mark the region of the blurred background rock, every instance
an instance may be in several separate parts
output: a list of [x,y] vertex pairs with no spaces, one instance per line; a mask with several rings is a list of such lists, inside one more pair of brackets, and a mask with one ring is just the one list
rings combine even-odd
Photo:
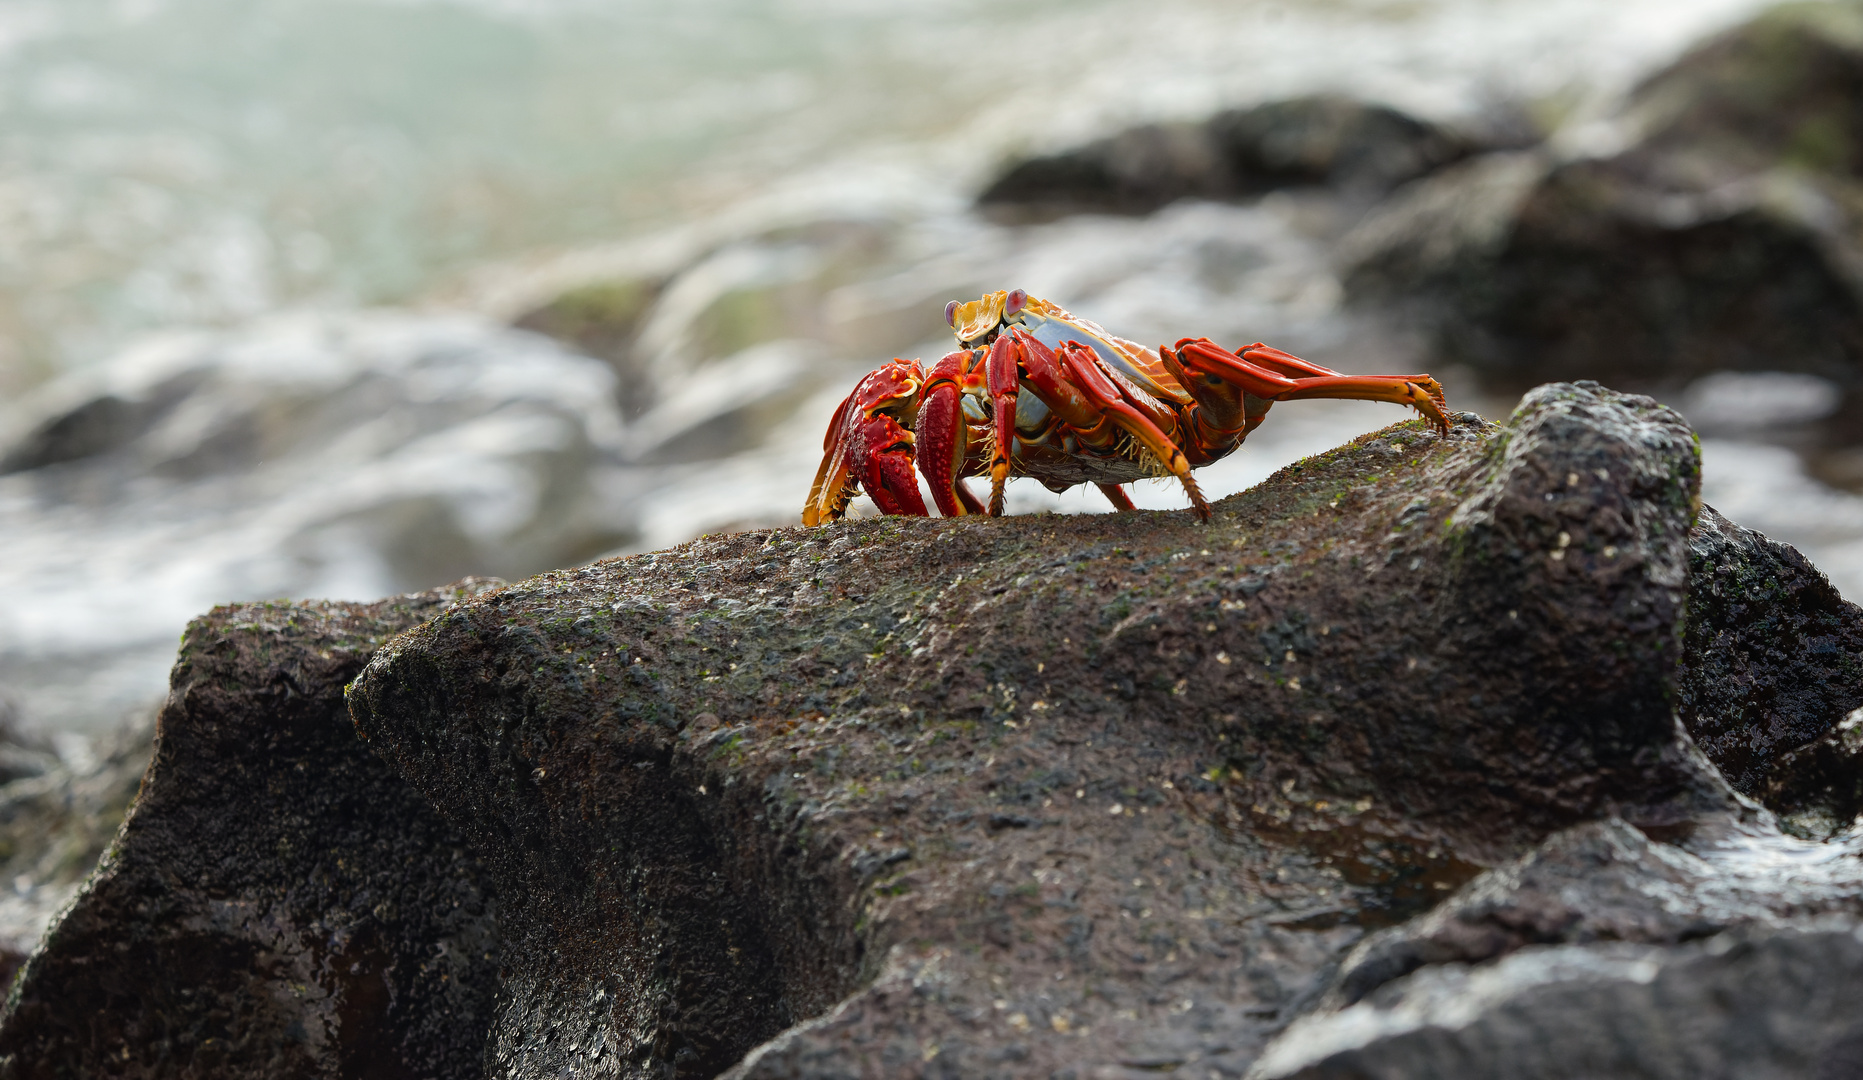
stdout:
[[[1862,18],[1856,5],[1600,0],[1027,3],[1010,19],[982,0],[635,3],[346,0],[4,0],[0,14],[0,388],[0,677],[17,733],[51,764],[104,760],[84,742],[151,708],[185,619],[219,602],[290,595],[364,599],[483,573],[509,578],[732,528],[793,523],[818,459],[825,420],[859,374],[889,357],[942,355],[944,301],[1020,285],[1141,340],[1267,341],[1344,370],[1438,373],[1456,407],[1504,413],[1525,386],[1585,376],[1677,403],[1704,434],[1708,499],[1737,521],[1798,544],[1854,598],[1863,588],[1863,430],[1858,424]],[[1403,416],[1391,406],[1318,401],[1281,408],[1240,454],[1203,472],[1206,490],[1228,495],[1296,459]],[[1010,509],[1099,512],[1098,497],[1015,484]],[[1140,484],[1140,506],[1178,508],[1179,492]]]

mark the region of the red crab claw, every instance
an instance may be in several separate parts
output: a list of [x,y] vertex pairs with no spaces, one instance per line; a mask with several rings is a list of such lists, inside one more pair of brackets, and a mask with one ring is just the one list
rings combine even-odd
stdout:
[[1206,436],[1227,435],[1254,429],[1273,402],[1317,398],[1376,400],[1415,407],[1441,434],[1447,435],[1446,401],[1439,383],[1428,375],[1396,376],[1349,376],[1256,342],[1232,353],[1204,338],[1179,340],[1175,349],[1160,348],[1160,358],[1170,372],[1199,404],[1198,423]]
[[970,370],[974,354],[966,349],[948,354],[935,364],[924,382],[916,426],[918,468],[925,477],[939,512],[946,517],[984,513],[984,507],[962,482],[961,477],[968,454],[969,431],[963,412],[963,380]]
[[838,408],[824,438],[824,457],[801,515],[805,527],[840,519],[857,491],[864,489],[883,513],[928,516],[913,473],[914,435],[897,421],[894,412],[912,413],[917,404],[922,375],[918,363],[899,359],[865,376]]

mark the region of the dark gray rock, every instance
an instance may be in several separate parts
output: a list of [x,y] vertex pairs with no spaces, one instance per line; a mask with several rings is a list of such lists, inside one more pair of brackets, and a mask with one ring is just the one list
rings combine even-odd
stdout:
[[1783,3],[1743,25],[1713,37],[1637,87],[1628,105],[1629,117],[1641,132],[1640,149],[1650,158],[1662,160],[1680,182],[1688,171],[1714,176],[1763,171],[1779,165],[1852,179],[1863,179],[1863,5],[1843,0],[1837,3]]
[[[1504,427],[1459,413],[1447,440],[1406,422],[1288,468],[1196,524],[1187,513],[942,521],[887,519],[717,537],[482,593],[473,587],[364,605],[253,605],[219,610],[189,629],[145,791],[97,874],[27,966],[0,1021],[0,1076],[346,1075],[666,1078],[1574,1075],[1837,1076],[1861,1041],[1845,1012],[1857,968],[1863,844],[1838,818],[1859,784],[1852,610],[1795,553],[1697,508],[1695,443],[1677,415],[1652,401],[1581,383],[1537,389]],[[1711,756],[1788,819],[1804,840],[1728,787]]]
[[483,852],[502,898],[503,983],[487,1059],[497,1075],[712,1076],[853,1076],[1120,1076],[1188,1067],[1234,1076],[1325,988],[1328,972],[1370,931],[1425,911],[1484,868],[1521,857],[1558,830],[1606,817],[1668,831],[1751,816],[1682,735],[1666,702],[1678,656],[1697,465],[1691,436],[1672,411],[1591,385],[1537,390],[1505,429],[1465,416],[1444,441],[1409,423],[1304,462],[1220,506],[1210,527],[1179,514],[943,521],[892,519],[730,536],[539,578],[461,605],[385,647],[351,689],[357,728]]
[[1661,947],[1620,944],[1525,949],[1487,967],[1444,966],[1420,973],[1392,992],[1344,1011],[1305,1021],[1268,1050],[1249,1080],[1503,1080],[1703,1080],[1835,1080],[1857,1076],[1863,1067],[1863,1023],[1855,1004],[1863,988],[1863,942],[1852,919],[1840,925],[1740,931],[1683,946]]
[[1326,1009],[1352,1006],[1391,982],[1429,965],[1483,963],[1529,947],[1614,942],[1673,945],[1753,926],[1785,926],[1815,915],[1842,915],[1850,927],[1863,907],[1863,868],[1855,858],[1863,843],[1854,838],[1834,845],[1812,845],[1780,834],[1762,817],[1722,821],[1699,833],[1669,833],[1669,843],[1658,842],[1621,820],[1604,820],[1557,833],[1526,857],[1484,873],[1428,914],[1373,935],[1348,955],[1325,998]]
[[1496,388],[1516,390],[1549,379],[1598,378],[1620,385],[1676,384],[1719,370],[1782,370],[1817,374],[1853,391],[1863,384],[1863,250],[1856,245],[1859,170],[1857,86],[1863,86],[1863,7],[1832,4],[1783,6],[1694,50],[1638,89],[1615,121],[1626,145],[1608,156],[1561,159],[1542,152],[1477,160],[1399,194],[1344,239],[1340,253],[1348,294],[1359,302],[1399,306],[1434,329],[1444,358],[1473,366]]
[[496,907],[478,861],[412,790],[357,740],[344,708],[343,688],[382,641],[486,587],[468,583],[372,604],[253,604],[218,609],[189,626],[157,729],[155,755],[133,809],[94,875],[24,967],[0,1015],[0,1076],[14,1078],[271,1076],[478,1077],[497,964]]
[[[1816,766],[1806,757],[1787,756],[1831,736],[1846,713],[1863,705],[1863,610],[1844,600],[1827,578],[1795,549],[1733,524],[1709,507],[1703,507],[1690,540],[1691,585],[1683,667],[1676,684],[1676,710],[1696,741],[1736,789],[1786,813],[1810,809],[1825,785],[1837,783],[1845,770],[1834,760]],[[1863,809],[1855,791],[1831,790],[1831,816],[1844,826]],[[1823,780],[1792,774],[1814,770]]]
[[1791,370],[1856,386],[1863,349],[1863,318],[1844,246],[1828,213],[1833,204],[1806,179],[1780,176],[1769,184],[1698,191],[1653,190],[1630,160],[1548,162],[1534,153],[1477,161],[1401,194],[1346,237],[1340,248],[1348,294],[1356,301],[1397,305],[1434,328],[1444,358],[1473,367],[1494,387],[1517,389],[1547,379],[1595,378],[1642,385],[1675,384],[1718,370]]
[[1199,124],[1146,124],[1062,153],[1023,160],[1008,166],[979,196],[979,205],[1056,213],[1086,210],[1144,214],[1183,197],[1230,199],[1288,187],[1327,185],[1359,196],[1377,195],[1471,153],[1470,139],[1394,110],[1332,95],[1320,95],[1225,111]]

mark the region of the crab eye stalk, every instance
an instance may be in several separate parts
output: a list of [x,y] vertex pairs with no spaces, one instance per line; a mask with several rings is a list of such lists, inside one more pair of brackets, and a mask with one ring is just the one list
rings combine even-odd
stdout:
[[955,328],[957,311],[960,305],[958,301],[952,299],[947,305],[945,309],[945,317],[947,324]]
[[1005,316],[1012,316],[1020,313],[1028,301],[1028,295],[1026,291],[1017,289],[1007,294],[1005,305]]

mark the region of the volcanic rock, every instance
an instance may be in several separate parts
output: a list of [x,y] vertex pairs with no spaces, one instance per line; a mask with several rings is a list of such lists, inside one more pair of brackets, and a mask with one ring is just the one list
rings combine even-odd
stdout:
[[1852,391],[1863,385],[1863,252],[1855,242],[1862,147],[1856,87],[1863,84],[1863,7],[1835,4],[1784,6],[1702,45],[1640,86],[1609,124],[1615,149],[1596,155],[1545,150],[1477,158],[1401,192],[1345,237],[1339,255],[1349,296],[1363,302],[1395,305],[1433,328],[1445,358],[1474,367],[1496,388],[1517,390],[1548,379],[1599,378],[1618,384],[1676,384],[1719,370],[1780,370],[1816,374]]
[[1525,951],[1479,969],[1453,965],[1421,971],[1396,992],[1340,1014],[1308,1020],[1265,1054],[1248,1080],[1427,1080],[1438,1077],[1617,1080],[1693,1080],[1710,1077],[1838,1079],[1863,1070],[1863,1027],[1857,1023],[1854,1001],[1863,988],[1863,939],[1850,922],[1843,926],[1738,931],[1674,948],[1613,944]]
[[1806,179],[1784,175],[1707,192],[1652,189],[1634,161],[1586,160],[1555,164],[1534,151],[1468,162],[1397,196],[1341,241],[1346,287],[1355,300],[1393,303],[1433,326],[1445,358],[1472,366],[1497,388],[1517,388],[1551,378],[1600,378],[1648,385],[1673,384],[1719,370],[1787,370],[1814,374],[1847,387],[1857,385],[1863,346],[1863,316],[1841,238],[1831,229],[1833,204]]
[[[1799,761],[1785,756],[1836,734],[1836,721],[1863,702],[1863,610],[1843,599],[1824,575],[1795,549],[1738,526],[1704,506],[1691,538],[1691,584],[1683,669],[1677,681],[1677,711],[1693,737],[1738,791],[1764,799],[1770,788],[1800,788],[1806,782],[1772,774]],[[1839,811],[1838,824],[1847,825],[1863,807],[1849,794],[1850,812]],[[1774,809],[1802,809],[1803,795]]]
[[[1583,383],[1538,389],[1504,427],[1459,413],[1446,440],[1409,421],[1286,469],[1197,524],[1187,513],[940,521],[887,519],[725,536],[488,591],[474,583],[371,605],[281,604],[221,608],[189,629],[146,788],[98,873],[28,964],[0,1021],[0,1076],[227,1075],[771,1077],[993,1077],[1570,1075],[1839,1075],[1859,1041],[1842,1003],[1856,976],[1863,840],[1839,819],[1860,785],[1853,748],[1863,692],[1845,672],[1859,618],[1796,553],[1695,507],[1695,445],[1673,411]],[[1728,787],[1710,757],[1788,815],[1798,837]]]
[[189,626],[157,729],[155,755],[133,810],[90,881],[25,966],[0,1017],[0,1077],[274,1076],[477,1077],[497,967],[496,902],[479,861],[413,790],[356,738],[344,708],[343,688],[382,641],[488,586],[469,580],[451,588],[368,604],[250,604],[217,609]]
[[1286,187],[1326,185],[1359,195],[1377,195],[1471,153],[1469,139],[1395,110],[1334,95],[1318,95],[1222,112],[1199,124],[1145,124],[1061,153],[1027,159],[1009,165],[977,198],[986,207],[1019,207],[1047,214],[1091,210],[1144,214],[1183,197],[1236,198]]
[[358,730],[485,855],[502,903],[502,987],[486,1053],[500,1076],[1117,1076],[1184,1066],[1235,1076],[1326,990],[1328,974],[1368,932],[1426,911],[1484,869],[1524,857],[1558,831],[1604,819],[1679,839],[1737,825],[1769,836],[1763,812],[1739,802],[1676,725],[1667,701],[1678,659],[1697,468],[1691,434],[1656,403],[1583,385],[1536,390],[1505,429],[1463,413],[1445,441],[1409,422],[1303,463],[1220,505],[1209,527],[1184,514],[937,521],[892,519],[730,536],[539,578],[462,604],[382,649],[350,692]]

